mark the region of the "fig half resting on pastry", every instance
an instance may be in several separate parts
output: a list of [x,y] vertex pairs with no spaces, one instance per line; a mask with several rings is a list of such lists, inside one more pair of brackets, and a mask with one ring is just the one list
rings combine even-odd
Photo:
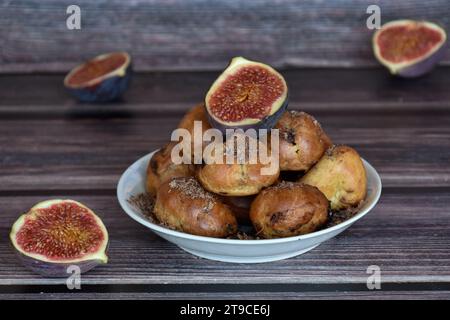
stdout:
[[215,81],[210,88],[206,95],[205,104],[211,125],[216,128],[224,132],[227,129],[271,129],[275,124],[278,119],[286,109],[288,104],[288,88],[285,80],[282,75],[270,66],[259,62],[249,60],[242,57],[236,57],[231,60],[229,65]]

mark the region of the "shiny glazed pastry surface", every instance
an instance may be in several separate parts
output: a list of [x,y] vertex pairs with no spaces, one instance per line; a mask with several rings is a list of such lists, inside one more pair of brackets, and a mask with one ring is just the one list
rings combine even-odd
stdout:
[[175,145],[175,142],[170,142],[154,154],[149,162],[146,173],[147,174],[146,181],[146,188],[147,192],[153,196],[156,196],[159,187],[163,183],[175,177],[185,177],[194,175],[195,170],[193,165],[185,164],[176,164],[172,162],[171,157],[171,153],[172,149]]
[[312,232],[324,225],[328,218],[328,212],[329,204],[327,199],[317,188],[299,183],[293,182],[283,182],[279,184],[265,189],[256,197],[251,206],[250,213],[250,218],[256,230],[258,236],[265,238],[276,238],[300,235]]
[[161,185],[158,191],[154,211],[155,215],[159,221],[170,228],[180,231],[196,235],[214,237],[226,237],[237,232],[237,224],[235,216],[227,205],[223,204],[217,196],[205,190],[194,177],[181,177],[167,181]]
[[287,111],[282,116],[274,128],[279,129],[280,170],[286,170],[305,171],[309,169],[321,158],[324,153],[332,144],[330,139],[326,134],[316,119],[310,115],[304,112],[292,111]]

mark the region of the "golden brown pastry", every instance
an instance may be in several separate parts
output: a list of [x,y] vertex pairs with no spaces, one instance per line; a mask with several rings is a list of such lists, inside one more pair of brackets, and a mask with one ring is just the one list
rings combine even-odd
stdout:
[[[248,149],[248,144],[246,144],[246,155],[243,159],[236,150],[231,151],[226,148],[226,143],[221,143],[219,149],[223,151],[219,153],[223,163],[219,163],[208,161],[208,157],[206,157],[206,163],[199,167],[197,171],[197,177],[199,181],[203,186],[207,190],[215,193],[227,196],[243,196],[254,195],[260,192],[262,188],[269,186],[276,182],[280,173],[278,164],[274,167],[269,164],[263,164],[258,161],[254,163],[249,162]],[[230,164],[226,163],[226,152],[231,152],[234,161]],[[272,168],[265,172],[264,167],[265,169]]]
[[313,232],[325,224],[328,218],[328,213],[329,203],[326,197],[317,188],[296,182],[282,182],[280,184],[264,189],[256,198],[251,205],[250,214],[250,218],[256,230],[258,235],[264,238],[274,238],[287,237],[305,234]]
[[204,126],[205,130],[211,128],[210,124],[209,124],[205,108],[203,103],[201,103],[190,109],[184,116],[180,122],[178,126],[178,128],[184,128],[190,131],[192,131],[194,126],[194,121],[201,121],[203,126]]
[[263,166],[259,164],[210,164],[208,165],[204,165],[197,171],[197,177],[205,189],[218,194],[230,196],[238,196],[255,195],[263,188],[271,185],[278,179],[279,171],[273,175],[263,175],[259,172]]
[[181,177],[167,181],[160,186],[155,203],[154,214],[159,221],[169,227],[180,231],[196,235],[214,237],[226,237],[237,232],[237,224],[236,219],[229,207],[221,202],[217,196],[205,190],[194,177]]
[[300,182],[314,186],[321,190],[331,203],[331,210],[340,210],[355,206],[365,199],[367,186],[366,173],[361,159],[359,155],[354,149],[347,146],[337,146],[328,150],[318,163],[300,179]]
[[280,170],[293,170],[297,171],[302,170],[307,171],[321,158],[324,153],[332,144],[331,140],[325,133],[316,119],[307,113],[292,110],[284,113],[274,128],[279,129]]
[[146,184],[146,188],[147,192],[153,196],[156,196],[157,191],[161,184],[170,179],[176,177],[182,177],[193,176],[195,173],[195,169],[193,165],[185,164],[174,164],[171,159],[171,154],[172,148],[177,144],[174,142],[170,142],[154,154],[150,160],[147,169]]
[[249,215],[251,203],[255,198],[255,196],[223,196],[222,198],[223,202],[229,206],[237,219],[238,223],[248,224],[250,221]]
[[[203,103],[197,105],[189,110],[184,116],[177,127],[180,128],[187,129],[191,135],[191,144],[192,148],[191,150],[192,158],[194,155],[195,146],[202,147],[206,144],[202,140],[203,132],[213,127],[209,123],[206,111]],[[198,139],[194,139],[194,127],[195,121],[200,121],[202,125],[202,136]]]

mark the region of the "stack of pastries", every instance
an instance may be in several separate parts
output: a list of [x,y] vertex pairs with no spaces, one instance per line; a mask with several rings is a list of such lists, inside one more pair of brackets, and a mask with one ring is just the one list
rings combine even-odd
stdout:
[[[350,147],[341,145],[335,146],[315,118],[304,112],[290,110],[283,113],[274,128],[279,129],[279,169],[271,174],[261,175],[261,164],[240,163],[232,164],[174,164],[171,159],[171,152],[176,143],[171,141],[153,155],[148,165],[146,184],[147,192],[155,198],[154,215],[159,222],[170,228],[195,235],[224,238],[233,236],[239,231],[239,224],[252,225],[257,237],[265,239],[295,236],[310,233],[323,228],[333,212],[354,208],[361,204],[366,195],[366,173],[361,159],[357,152]],[[179,124],[179,128],[183,128],[193,133],[195,121],[201,121],[203,130],[211,128],[204,105],[200,104],[188,111]],[[283,177],[295,172],[295,180],[285,181]]]

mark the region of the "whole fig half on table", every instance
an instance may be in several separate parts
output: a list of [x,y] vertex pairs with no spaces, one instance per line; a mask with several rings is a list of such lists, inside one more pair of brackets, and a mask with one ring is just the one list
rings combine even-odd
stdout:
[[132,74],[131,58],[128,53],[122,52],[116,52],[100,55],[74,68],[64,79],[64,85],[69,92],[81,102],[106,102],[115,100],[121,97],[124,92],[128,87]]
[[87,272],[98,265],[107,263],[108,259],[106,252],[108,244],[108,233],[101,219],[88,208],[80,203],[72,200],[49,200],[37,204],[15,222],[10,233],[10,239],[19,257],[25,266],[37,273],[47,277],[65,277],[69,276],[68,269],[71,265],[79,267],[81,273]]
[[404,77],[418,77],[430,71],[445,55],[447,37],[445,30],[433,23],[424,21],[402,20],[396,20],[383,25],[381,29],[376,32],[373,37],[373,48],[375,56],[380,62],[389,69],[392,74]]
[[229,65],[216,80],[207,93],[205,100],[205,104],[211,126],[225,132],[226,129],[241,129],[245,130],[250,128],[259,129],[271,129],[288,106],[288,90],[286,82],[281,74],[268,65],[258,62],[248,60],[242,57],[236,57],[231,60]]

